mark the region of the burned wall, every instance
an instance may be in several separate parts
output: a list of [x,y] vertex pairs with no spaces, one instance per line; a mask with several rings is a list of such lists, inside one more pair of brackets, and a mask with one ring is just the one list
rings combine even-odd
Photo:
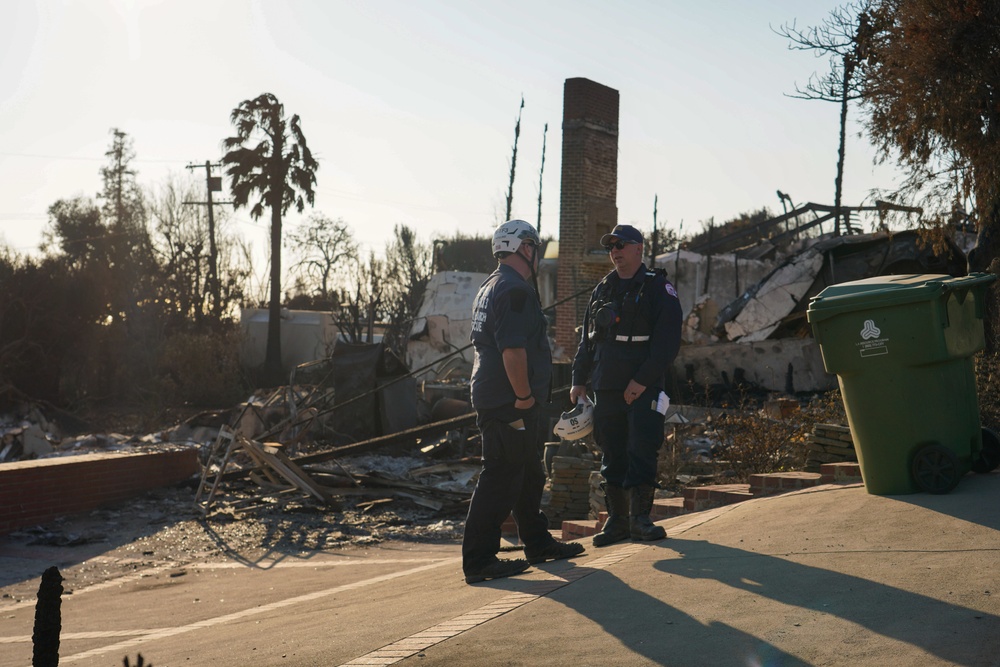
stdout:
[[710,345],[683,345],[674,364],[675,377],[682,381],[690,380],[698,385],[710,385],[723,382],[725,377],[733,379],[741,372],[747,382],[772,392],[799,391],[828,391],[838,386],[837,376],[826,373],[818,344],[811,338],[790,338],[749,343],[718,343]]
[[731,253],[709,256],[685,250],[679,250],[657,256],[656,265],[667,270],[669,278],[676,288],[683,312],[688,323],[684,338],[687,343],[699,343],[712,342],[709,333],[715,325],[715,316],[723,308],[741,296],[747,288],[759,282],[774,269],[775,262],[766,260],[740,259]]
[[476,293],[488,274],[468,272],[446,271],[434,275],[428,283],[422,304],[413,325],[407,346],[406,362],[418,381],[436,380],[454,374],[467,377],[472,364],[473,352],[470,346],[472,303]]

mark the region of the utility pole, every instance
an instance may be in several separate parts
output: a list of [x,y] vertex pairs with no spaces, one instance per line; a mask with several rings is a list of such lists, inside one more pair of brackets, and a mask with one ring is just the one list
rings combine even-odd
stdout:
[[214,217],[214,204],[229,204],[233,202],[214,202],[212,192],[217,191],[222,192],[222,176],[212,177],[212,167],[221,167],[221,163],[213,165],[209,160],[202,165],[188,164],[187,169],[205,168],[206,172],[207,196],[207,202],[184,202],[184,204],[197,205],[207,205],[209,233],[209,262],[207,282],[208,291],[212,298],[212,311],[216,318],[221,317],[221,308],[222,304],[217,272],[218,258]]

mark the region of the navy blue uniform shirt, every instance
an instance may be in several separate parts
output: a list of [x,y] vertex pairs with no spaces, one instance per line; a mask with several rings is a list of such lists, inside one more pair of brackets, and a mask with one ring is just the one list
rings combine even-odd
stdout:
[[[587,336],[594,314],[591,310],[602,288],[600,283],[591,296],[591,306],[585,316],[580,345],[573,363],[572,385],[586,385],[589,379],[593,391],[614,390],[624,391],[631,379],[646,387],[664,388],[664,376],[678,353],[681,337],[682,311],[674,288],[661,274],[651,278],[643,289],[636,316],[645,318],[648,340],[637,342],[615,340],[615,335],[599,342],[589,342]],[[647,278],[647,269],[643,263],[631,279],[622,280],[614,270],[606,278],[615,301],[620,305],[622,296],[627,293],[636,293]],[[614,332],[628,336],[629,332],[624,325]]]
[[552,370],[551,354],[546,330],[547,324],[534,288],[512,267],[502,264],[481,285],[474,302],[471,341],[476,349],[471,379],[472,404],[477,410],[490,409],[513,404],[515,397],[503,364],[502,351],[508,348],[525,348],[527,356],[528,377],[533,397],[540,403],[548,402]]

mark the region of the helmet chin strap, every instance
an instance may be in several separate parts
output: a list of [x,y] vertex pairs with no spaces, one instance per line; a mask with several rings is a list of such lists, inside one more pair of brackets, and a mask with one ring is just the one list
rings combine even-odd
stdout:
[[538,278],[535,266],[535,259],[539,250],[539,246],[532,244],[531,243],[532,253],[531,259],[529,260],[519,253],[517,254],[527,263],[531,277],[531,282],[540,301],[540,293],[538,283]]

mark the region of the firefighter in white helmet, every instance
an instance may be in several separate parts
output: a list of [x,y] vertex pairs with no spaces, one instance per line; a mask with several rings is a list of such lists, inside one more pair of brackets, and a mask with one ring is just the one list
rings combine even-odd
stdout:
[[[542,459],[544,432],[540,425],[541,404],[550,402],[552,365],[545,320],[536,289],[528,279],[537,275],[541,241],[534,227],[522,220],[511,220],[498,227],[493,236],[493,252],[499,266],[481,285],[474,302],[471,338],[475,351],[471,382],[471,395],[482,437],[483,467],[470,503],[463,540],[463,570],[467,584],[517,574],[533,564],[576,556],[584,551],[582,544],[557,542],[549,533],[547,517],[539,510],[546,477]],[[498,559],[502,525],[512,511],[524,549],[525,559]]]

